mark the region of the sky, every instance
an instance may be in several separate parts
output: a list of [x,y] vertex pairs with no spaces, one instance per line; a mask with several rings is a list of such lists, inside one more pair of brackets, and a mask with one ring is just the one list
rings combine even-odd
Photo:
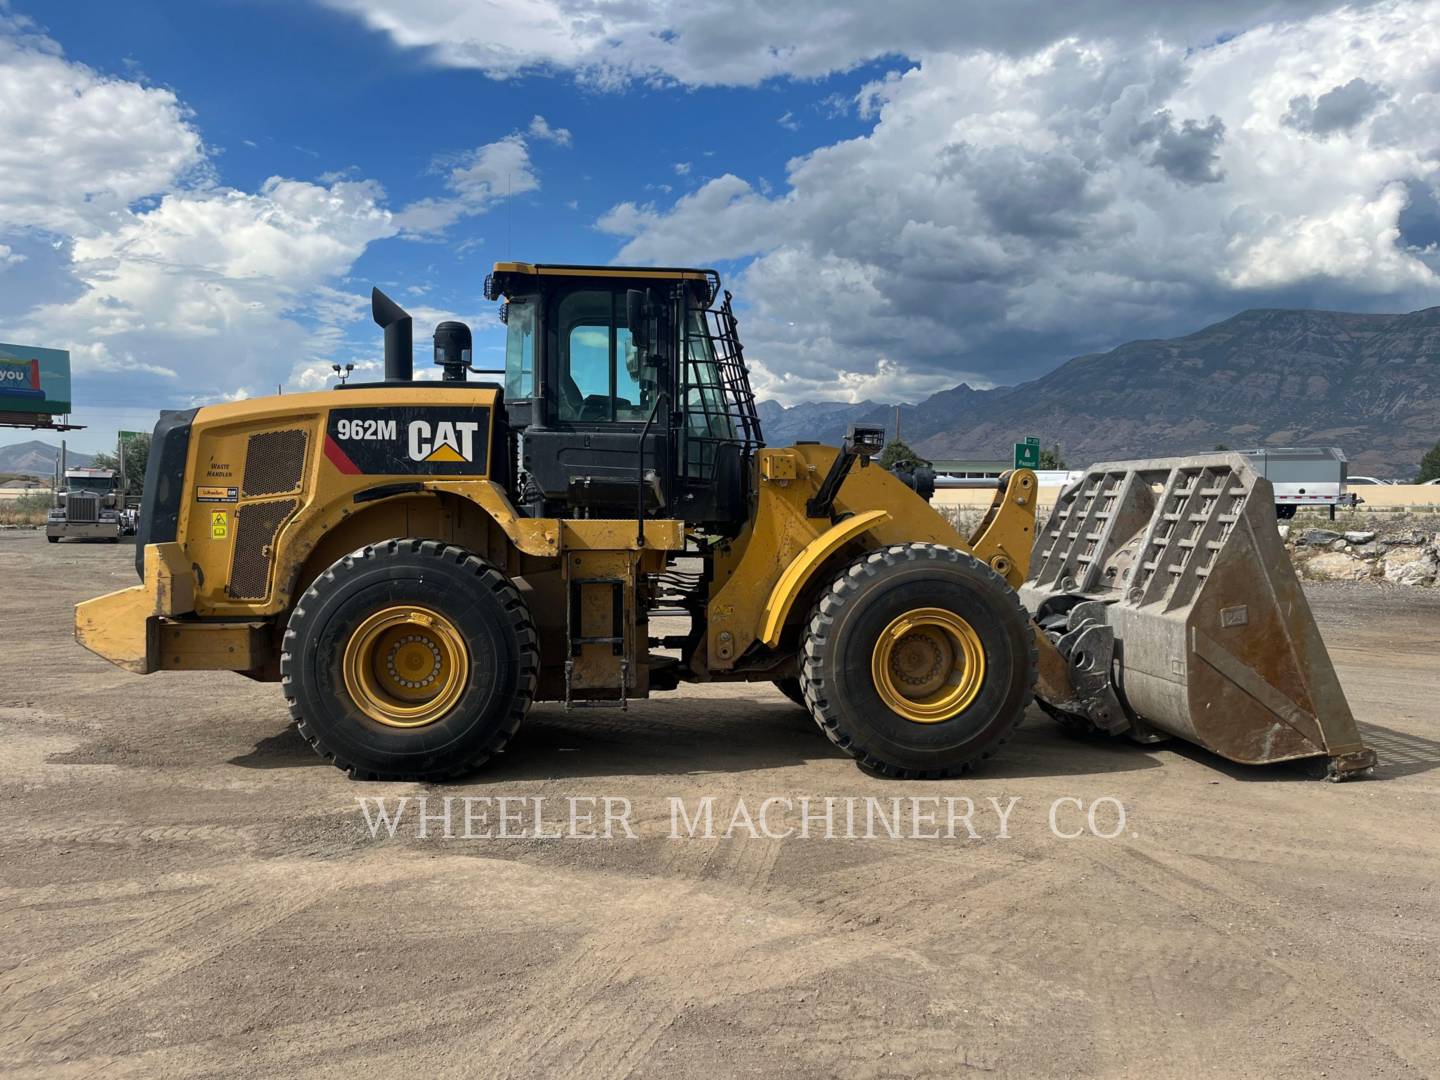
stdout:
[[369,318],[369,287],[377,284],[416,315],[417,370],[429,373],[428,332],[443,318],[470,322],[481,366],[501,359],[502,329],[481,285],[494,260],[714,265],[734,292],[758,394],[778,400],[914,401],[954,384],[1009,385],[1128,340],[1181,335],[1248,308],[1277,306],[1399,312],[1440,304],[1440,2],[1085,2],[666,0],[0,0],[0,340],[71,350],[77,449],[104,448],[118,428],[149,428],[157,410],[331,385],[334,362],[378,374],[381,338]]

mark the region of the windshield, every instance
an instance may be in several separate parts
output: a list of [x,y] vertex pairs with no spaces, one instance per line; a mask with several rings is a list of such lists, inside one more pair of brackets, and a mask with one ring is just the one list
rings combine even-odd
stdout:
[[86,491],[104,493],[113,490],[115,486],[115,478],[76,477],[66,476],[66,490],[71,491]]
[[652,365],[642,364],[631,332],[626,323],[624,291],[605,289],[574,289],[557,298],[552,309],[558,347],[559,384],[557,389],[559,418],[566,421],[643,423],[647,419],[658,390],[656,372]]

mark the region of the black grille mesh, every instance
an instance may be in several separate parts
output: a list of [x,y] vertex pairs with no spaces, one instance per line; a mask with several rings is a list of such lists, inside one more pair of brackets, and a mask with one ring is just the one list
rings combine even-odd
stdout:
[[303,471],[308,433],[302,429],[288,429],[254,434],[248,439],[242,493],[246,497],[287,493],[299,488]]
[[235,538],[228,592],[231,599],[262,599],[267,595],[274,540],[281,526],[297,507],[298,499],[286,499],[245,505],[236,514]]

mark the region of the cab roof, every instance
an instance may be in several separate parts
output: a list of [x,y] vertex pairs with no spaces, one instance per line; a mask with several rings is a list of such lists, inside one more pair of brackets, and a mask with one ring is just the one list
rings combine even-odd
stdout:
[[705,287],[708,293],[707,303],[719,293],[720,281],[718,272],[710,268],[654,267],[573,264],[543,264],[509,261],[495,262],[492,273],[486,283],[486,297],[493,300],[511,289],[516,278],[535,276],[620,278],[693,281]]

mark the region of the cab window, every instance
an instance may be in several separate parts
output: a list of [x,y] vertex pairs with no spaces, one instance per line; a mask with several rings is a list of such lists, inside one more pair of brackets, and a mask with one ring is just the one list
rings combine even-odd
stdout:
[[555,338],[558,355],[558,415],[561,420],[585,422],[643,422],[647,417],[656,392],[653,368],[641,369],[631,333],[625,323],[624,292],[609,290],[574,290],[561,296],[555,304]]
[[505,370],[505,397],[510,400],[529,398],[533,396],[536,316],[534,298],[521,297],[509,299],[505,311],[507,331]]

